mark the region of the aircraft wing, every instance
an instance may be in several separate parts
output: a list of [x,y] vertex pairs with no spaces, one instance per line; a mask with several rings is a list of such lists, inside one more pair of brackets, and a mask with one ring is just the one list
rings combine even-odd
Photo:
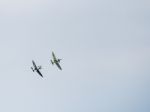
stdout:
[[36,70],[38,74],[42,77],[43,77],[43,76],[39,70],[38,69]]
[[60,70],[62,70],[61,65],[60,67],[59,63],[55,63]]
[[34,68],[38,68],[37,67],[34,61],[32,61]]
[[53,60],[57,60],[56,56],[55,56],[54,52],[52,52]]

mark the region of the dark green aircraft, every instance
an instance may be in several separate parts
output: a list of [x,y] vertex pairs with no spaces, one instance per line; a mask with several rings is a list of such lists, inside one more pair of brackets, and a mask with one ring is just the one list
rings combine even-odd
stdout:
[[57,59],[53,51],[52,54],[53,59],[51,61],[52,65],[55,64],[56,64],[57,67],[61,70],[62,70],[61,66],[59,65],[61,64],[59,64],[62,59]]
[[41,68],[42,70],[42,67],[40,66],[36,66],[35,62],[32,60],[33,67],[31,67],[31,68],[33,72],[36,71],[42,78],[43,76],[40,71]]

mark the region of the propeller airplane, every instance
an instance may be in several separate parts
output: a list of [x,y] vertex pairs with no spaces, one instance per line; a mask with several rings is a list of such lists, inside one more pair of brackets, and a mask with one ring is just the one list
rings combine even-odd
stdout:
[[33,67],[31,67],[31,68],[33,72],[36,71],[42,78],[43,76],[40,71],[41,68],[42,70],[42,67],[40,66],[36,66],[35,62],[32,60]]
[[52,58],[51,62],[53,66],[55,64],[61,71],[62,69],[60,65],[61,64],[59,64],[62,59],[57,59],[54,53],[55,52],[52,52],[52,56],[53,60]]

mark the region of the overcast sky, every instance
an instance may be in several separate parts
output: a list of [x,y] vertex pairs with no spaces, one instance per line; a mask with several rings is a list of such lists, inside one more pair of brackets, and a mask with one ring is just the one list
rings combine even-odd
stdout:
[[[0,69],[1,67],[0,76],[0,111],[3,112],[150,112],[150,40],[150,0],[0,0]],[[63,70],[61,71],[55,66],[50,65],[51,51],[54,51],[57,57],[63,59],[60,64],[61,64]],[[42,79],[37,73],[33,73],[30,68],[32,65],[31,60],[35,60],[37,65],[42,65],[43,69],[41,71],[44,77]]]

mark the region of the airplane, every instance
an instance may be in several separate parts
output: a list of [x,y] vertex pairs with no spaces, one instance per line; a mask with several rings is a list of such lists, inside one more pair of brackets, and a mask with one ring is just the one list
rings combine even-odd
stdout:
[[[40,69],[42,69],[42,67],[41,66],[36,66],[35,62],[32,60],[33,67],[31,67],[32,70],[33,72],[36,71],[40,76],[43,77],[43,75],[41,74]],[[34,67],[34,68],[33,68]]]
[[62,70],[61,66],[59,65],[61,64],[59,64],[62,59],[57,59],[53,51],[52,54],[53,60],[51,60],[52,65],[55,64],[56,64],[57,67],[61,70]]

